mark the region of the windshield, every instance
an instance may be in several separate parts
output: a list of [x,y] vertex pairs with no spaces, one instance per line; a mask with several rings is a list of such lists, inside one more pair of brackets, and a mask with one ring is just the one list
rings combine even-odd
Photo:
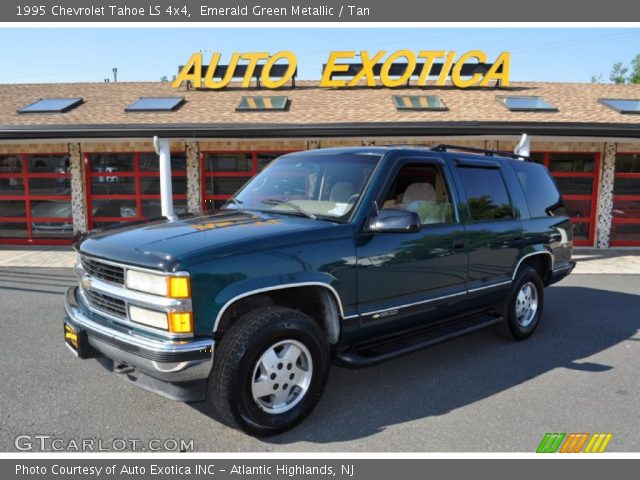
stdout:
[[363,192],[380,156],[369,154],[336,154],[298,155],[294,154],[277,159],[258,175],[251,180],[235,197],[226,208],[269,211],[315,218],[348,219]]

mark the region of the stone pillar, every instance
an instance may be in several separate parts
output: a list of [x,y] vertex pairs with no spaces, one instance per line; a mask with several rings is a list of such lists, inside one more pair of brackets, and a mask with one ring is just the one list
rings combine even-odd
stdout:
[[606,143],[604,149],[604,154],[602,162],[602,173],[598,195],[598,203],[597,210],[598,214],[596,228],[597,248],[609,248],[610,233],[612,221],[613,193],[615,168],[616,144],[612,143]]
[[185,143],[187,167],[187,207],[189,212],[198,214],[202,212],[201,172],[200,171],[200,158],[199,143],[194,140],[190,140]]
[[67,145],[70,158],[70,167],[69,167],[71,191],[71,207],[74,233],[82,232],[86,232],[88,228],[87,223],[87,211],[85,185],[83,173],[83,163],[81,145],[76,143],[71,143]]

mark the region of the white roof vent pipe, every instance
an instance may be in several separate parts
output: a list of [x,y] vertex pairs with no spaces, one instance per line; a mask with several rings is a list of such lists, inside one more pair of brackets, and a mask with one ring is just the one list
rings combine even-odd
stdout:
[[169,139],[160,139],[154,135],[153,140],[154,149],[159,158],[160,193],[161,201],[161,215],[170,220],[174,220],[177,218],[174,212],[173,206],[171,160],[170,147],[170,143]]
[[520,156],[524,160],[528,159],[530,155],[530,142],[529,138],[527,134],[522,134],[520,140],[514,149],[514,154]]

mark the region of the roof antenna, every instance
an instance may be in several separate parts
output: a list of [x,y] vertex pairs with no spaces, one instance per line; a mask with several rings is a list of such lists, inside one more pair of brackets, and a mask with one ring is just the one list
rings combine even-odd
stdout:
[[525,133],[523,133],[518,143],[514,149],[514,154],[520,157],[524,160],[528,159],[530,155],[530,141],[528,135]]

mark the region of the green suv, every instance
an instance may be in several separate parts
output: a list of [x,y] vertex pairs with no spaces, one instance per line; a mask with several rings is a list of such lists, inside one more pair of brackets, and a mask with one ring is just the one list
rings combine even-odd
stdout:
[[309,415],[325,387],[331,361],[348,368],[369,366],[454,337],[494,325],[511,339],[522,340],[531,335],[540,322],[544,300],[544,288],[571,273],[572,229],[556,185],[544,167],[507,153],[440,146],[431,148],[403,146],[321,149],[283,155],[250,181],[221,209],[208,215],[166,219],[92,232],[76,241],[78,285],[66,293],[65,343],[79,358],[96,358],[110,371],[132,383],[172,399],[184,401],[206,401],[219,420],[258,436],[287,430]]

